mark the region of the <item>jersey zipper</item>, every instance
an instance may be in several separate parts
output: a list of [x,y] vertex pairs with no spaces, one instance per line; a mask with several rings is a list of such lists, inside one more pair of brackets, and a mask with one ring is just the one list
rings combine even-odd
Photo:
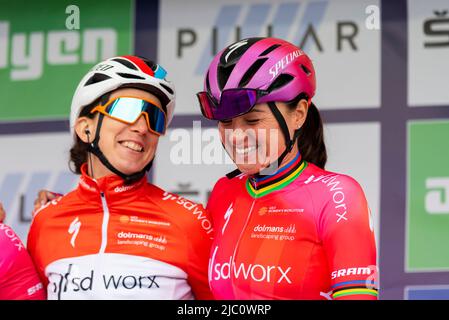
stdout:
[[245,231],[250,219],[256,200],[254,199],[253,201],[250,209],[247,216],[246,221],[241,231],[236,244],[234,248],[234,253],[233,251],[232,259],[230,267],[231,269],[230,271],[231,277],[230,276],[231,281],[233,287],[234,285],[233,281],[234,279],[234,275],[233,271],[235,267],[235,262],[236,256],[240,241],[244,232]]
[[100,253],[104,253],[107,245],[108,236],[107,231],[108,233],[109,214],[110,216],[109,210],[104,193],[102,191],[101,194],[100,192],[103,210],[102,235],[101,246],[99,252]]

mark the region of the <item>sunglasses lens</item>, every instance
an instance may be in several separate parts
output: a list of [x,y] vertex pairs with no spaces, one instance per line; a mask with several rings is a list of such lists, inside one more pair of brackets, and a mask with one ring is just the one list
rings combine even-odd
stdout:
[[110,116],[130,124],[135,122],[142,114],[144,111],[148,116],[149,128],[157,133],[162,134],[164,133],[166,125],[166,120],[165,113],[155,105],[147,101],[141,99],[129,97],[122,97],[114,100],[106,107],[105,112]]
[[162,110],[157,107],[153,105],[148,103],[150,105],[145,109],[148,115],[149,124],[151,129],[156,132],[160,134],[164,134],[166,125],[166,118],[165,114]]
[[202,112],[207,119],[220,120],[230,119],[248,112],[253,108],[257,100],[257,90],[253,89],[231,89],[229,90],[223,90],[220,101],[218,104],[211,98],[207,92],[201,92],[197,94]]

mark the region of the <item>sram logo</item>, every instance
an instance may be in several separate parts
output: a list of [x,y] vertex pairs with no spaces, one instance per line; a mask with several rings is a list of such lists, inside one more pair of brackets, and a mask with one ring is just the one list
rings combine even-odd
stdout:
[[252,280],[256,282],[279,283],[286,283],[291,284],[292,282],[289,277],[289,273],[293,267],[284,267],[277,265],[266,265],[249,263],[249,264],[241,262],[237,264],[233,261],[233,257],[230,255],[228,262],[222,263],[214,263],[212,270],[212,279],[217,281],[233,278],[249,280]]
[[335,279],[341,277],[355,275],[371,275],[371,274],[376,272],[376,267],[374,266],[368,266],[366,267],[355,267],[343,269],[336,270],[332,272],[331,277],[331,279]]
[[[9,67],[11,62],[10,79],[14,81],[36,80],[42,77],[44,68],[44,61],[49,65],[71,65],[81,63],[91,64],[111,56],[115,56],[117,51],[117,32],[113,29],[108,28],[86,29],[81,32],[74,30],[52,30],[47,32],[39,31],[30,32],[29,34],[23,33],[15,33],[10,35],[10,21],[0,21],[0,70]],[[100,57],[97,56],[100,51]]]

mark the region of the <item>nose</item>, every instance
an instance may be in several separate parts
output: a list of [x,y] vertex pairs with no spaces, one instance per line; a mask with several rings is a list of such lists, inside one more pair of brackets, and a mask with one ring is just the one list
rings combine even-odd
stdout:
[[240,126],[233,126],[232,128],[226,129],[225,134],[226,138],[227,136],[227,141],[228,141],[233,145],[242,145],[244,144],[246,139],[247,139],[247,135],[244,129],[239,127]]
[[145,114],[141,114],[138,120],[132,124],[130,129],[135,132],[137,132],[141,134],[144,134],[149,131],[149,130],[146,119],[144,115]]

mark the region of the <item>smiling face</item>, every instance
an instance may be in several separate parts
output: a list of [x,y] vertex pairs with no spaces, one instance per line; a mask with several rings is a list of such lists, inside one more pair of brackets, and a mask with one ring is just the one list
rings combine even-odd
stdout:
[[[219,121],[218,127],[220,134],[221,140],[226,150],[240,171],[249,175],[256,174],[278,159],[286,147],[286,143],[278,122],[266,103],[262,104],[258,104],[249,112],[245,114],[234,118],[230,120]],[[306,118],[307,112],[307,100],[301,100],[296,108],[292,110],[284,103],[276,101],[276,105],[286,121],[290,133],[290,137],[293,137],[294,130],[302,126]],[[281,166],[290,161],[297,154],[298,150],[296,142],[292,151],[285,158]]]
[[[141,171],[154,157],[157,147],[159,137],[155,134],[149,131],[145,117],[142,114],[135,123],[129,124],[104,116],[100,132],[99,148],[112,165],[115,168],[125,174],[129,175]],[[84,117],[80,117],[77,121],[75,129],[79,137],[85,142],[92,141],[95,135],[99,114],[97,113],[93,119]],[[122,96],[128,96],[150,100],[161,108],[161,103],[154,95],[142,90],[131,88],[123,88],[112,92],[109,99],[113,99]],[[94,173],[94,178],[99,178],[113,173],[108,168],[104,166],[96,156],[92,155],[92,170],[89,166],[89,174]],[[88,137],[84,131],[89,128],[90,134]]]

